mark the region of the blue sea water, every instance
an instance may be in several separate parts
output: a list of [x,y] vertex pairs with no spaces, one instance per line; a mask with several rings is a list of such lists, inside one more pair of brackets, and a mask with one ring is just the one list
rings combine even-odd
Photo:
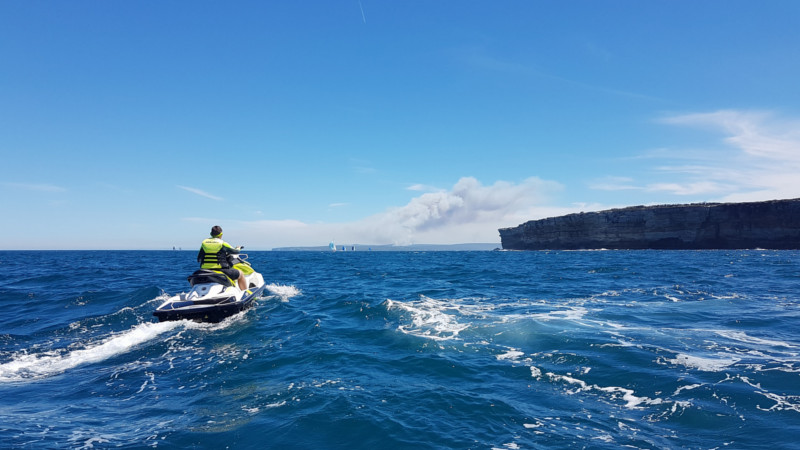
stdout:
[[390,448],[438,449],[649,448],[799,448],[800,420],[800,251],[747,251],[452,252],[250,252],[250,263],[265,276],[270,290],[254,308],[221,323],[159,322],[150,314],[167,296],[188,290],[186,276],[195,269],[195,252],[81,251],[0,252],[0,448],[306,448],[331,449]]

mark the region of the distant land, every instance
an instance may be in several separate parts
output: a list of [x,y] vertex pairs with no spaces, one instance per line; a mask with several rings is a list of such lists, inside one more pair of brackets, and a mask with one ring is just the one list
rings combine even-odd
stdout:
[[[349,252],[354,251],[358,252],[373,251],[387,252],[388,251],[488,251],[500,249],[500,244],[496,243],[466,243],[462,244],[420,244],[401,246],[388,244],[384,245],[349,244],[347,245],[337,244],[336,252]],[[333,252],[327,245],[325,246],[299,247],[285,247],[273,248],[272,251],[314,251]]]
[[741,203],[706,203],[675,205],[639,206],[595,212],[571,214],[558,217],[530,221],[518,226],[499,230],[503,250],[649,249],[800,249],[800,199]]

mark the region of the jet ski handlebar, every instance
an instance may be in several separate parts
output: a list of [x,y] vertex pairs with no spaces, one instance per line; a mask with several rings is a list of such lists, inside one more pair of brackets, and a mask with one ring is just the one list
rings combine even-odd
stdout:
[[227,255],[227,259],[230,265],[232,266],[235,264],[239,263],[243,263],[250,264],[245,261],[248,259],[248,254],[243,253],[240,253],[236,254],[231,254]]

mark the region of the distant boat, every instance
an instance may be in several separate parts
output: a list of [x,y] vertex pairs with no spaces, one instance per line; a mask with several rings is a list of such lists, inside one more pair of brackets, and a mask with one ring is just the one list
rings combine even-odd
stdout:
[[334,252],[336,251],[336,246],[334,242],[332,240],[329,245],[330,250]]

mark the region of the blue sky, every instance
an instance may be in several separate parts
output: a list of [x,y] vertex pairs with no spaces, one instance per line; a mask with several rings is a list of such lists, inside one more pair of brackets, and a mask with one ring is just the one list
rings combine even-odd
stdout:
[[446,243],[499,242],[498,228],[567,213],[643,204],[762,200],[800,197],[800,1],[450,1],[378,0],[57,2],[0,1],[0,208],[3,212],[0,249],[128,249],[195,248],[215,223],[224,227],[226,240],[255,250],[294,245]]

